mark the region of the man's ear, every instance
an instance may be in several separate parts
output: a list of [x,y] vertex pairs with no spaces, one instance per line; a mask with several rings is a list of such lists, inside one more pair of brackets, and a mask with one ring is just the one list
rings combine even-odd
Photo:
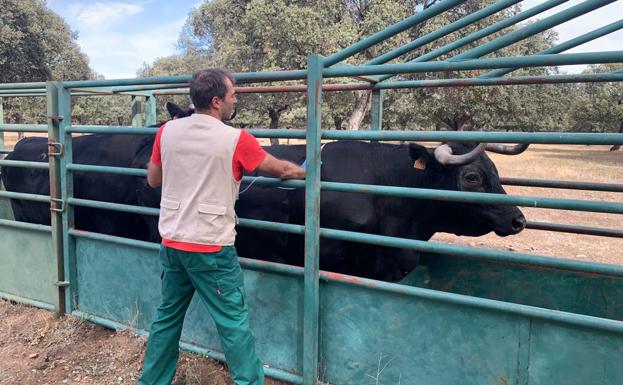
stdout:
[[413,167],[417,169],[423,170],[427,168],[427,166],[433,162],[434,160],[433,150],[420,145],[415,143],[409,143],[409,154],[413,162]]
[[168,112],[171,119],[176,119],[176,118],[184,116],[184,111],[177,105],[176,104],[171,102],[167,102],[166,104],[166,108]]

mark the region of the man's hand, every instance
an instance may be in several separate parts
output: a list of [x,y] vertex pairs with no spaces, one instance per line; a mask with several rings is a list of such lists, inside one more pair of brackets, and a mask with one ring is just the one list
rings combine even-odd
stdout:
[[272,176],[284,179],[305,179],[305,169],[291,162],[278,159],[269,154],[267,154],[265,158],[259,166],[258,170]]

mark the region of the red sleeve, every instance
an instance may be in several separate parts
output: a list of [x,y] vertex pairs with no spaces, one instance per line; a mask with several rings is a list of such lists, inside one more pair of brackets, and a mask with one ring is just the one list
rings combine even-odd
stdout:
[[256,138],[250,134],[245,130],[241,130],[241,132],[235,150],[232,164],[234,177],[238,180],[242,178],[244,171],[248,172],[252,172],[259,166],[266,156],[267,154],[263,148],[259,144]]
[[166,124],[163,124],[159,129],[156,135],[156,136],[152,150],[152,153],[150,159],[151,163],[160,166],[162,165],[161,158],[161,147],[160,149],[161,136],[164,128]]

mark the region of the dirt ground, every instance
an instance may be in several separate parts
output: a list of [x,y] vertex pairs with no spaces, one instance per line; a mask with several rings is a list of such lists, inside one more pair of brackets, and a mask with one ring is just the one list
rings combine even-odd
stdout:
[[[128,331],[118,331],[110,330],[75,317],[65,317],[59,318],[51,312],[0,299],[0,385],[115,385],[136,384],[141,370],[146,337],[137,336]],[[233,384],[224,365],[212,359],[188,353],[182,352],[174,385],[229,385]],[[283,382],[268,379],[266,385],[287,385]]]
[[[57,318],[50,312],[0,300],[0,385],[55,385],[59,384],[96,385],[134,384],[140,371],[145,340],[126,331],[112,331],[74,317]],[[526,153],[516,156],[490,155],[497,166],[501,176],[512,177],[585,181],[623,184],[623,151],[609,153],[608,146],[572,146],[532,145]],[[437,234],[432,240],[442,242],[531,253],[536,254],[623,265],[623,239],[570,234],[533,230],[526,230],[515,236],[502,238],[492,234],[477,238],[461,237],[448,234]],[[182,353],[176,381],[190,385],[223,385],[232,383],[224,366],[212,359]],[[528,220],[623,229],[623,215],[618,215],[521,207]],[[507,192],[513,195],[553,197],[623,202],[623,193],[595,192],[508,186]],[[274,385],[283,383],[268,379],[267,384]]]

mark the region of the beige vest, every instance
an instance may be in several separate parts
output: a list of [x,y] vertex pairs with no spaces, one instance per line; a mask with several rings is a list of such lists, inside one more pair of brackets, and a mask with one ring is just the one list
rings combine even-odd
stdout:
[[169,240],[209,245],[234,245],[236,217],[234,207],[238,195],[240,183],[235,180],[232,168],[232,162],[240,131],[223,123],[217,119],[205,114],[194,114],[189,117],[178,119],[168,122],[162,133],[160,144],[163,170],[162,195],[160,206],[159,231],[162,237]]

